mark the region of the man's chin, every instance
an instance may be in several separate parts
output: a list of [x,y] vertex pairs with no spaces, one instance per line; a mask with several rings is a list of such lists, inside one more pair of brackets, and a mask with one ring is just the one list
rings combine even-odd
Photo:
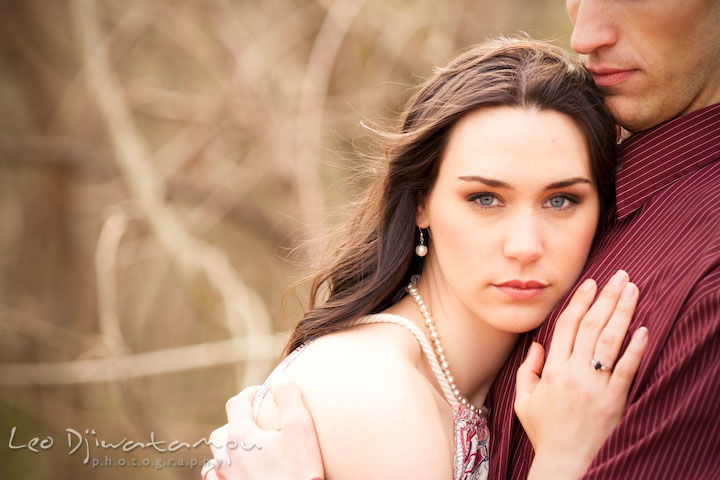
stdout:
[[606,103],[617,124],[621,126],[624,131],[629,133],[623,134],[622,138],[625,138],[631,134],[649,129],[661,122],[655,121],[652,113],[648,112],[641,99],[634,98],[626,94],[609,94],[606,98]]

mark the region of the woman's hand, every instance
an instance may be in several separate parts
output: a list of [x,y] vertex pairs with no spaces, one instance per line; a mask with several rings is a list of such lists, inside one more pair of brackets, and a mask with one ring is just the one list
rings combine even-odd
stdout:
[[515,410],[535,450],[535,456],[529,475],[530,479],[551,479],[580,478],[587,470],[600,448],[622,417],[631,383],[637,371],[647,344],[648,331],[644,326],[636,330],[624,354],[615,363],[632,318],[639,295],[637,287],[630,282],[626,272],[620,270],[611,279],[594,302],[597,286],[593,280],[587,279],[576,292],[556,323],[550,350],[545,361],[543,346],[534,342],[526,359],[517,372],[517,387]]
[[301,393],[294,383],[284,380],[273,383],[272,394],[279,411],[281,427],[277,430],[269,431],[260,429],[253,418],[252,402],[259,387],[248,387],[237,395],[229,399],[226,405],[228,424],[214,431],[210,436],[211,447],[216,467],[207,470],[202,480],[321,480],[323,476],[323,464],[316,434],[311,416],[304,404]]

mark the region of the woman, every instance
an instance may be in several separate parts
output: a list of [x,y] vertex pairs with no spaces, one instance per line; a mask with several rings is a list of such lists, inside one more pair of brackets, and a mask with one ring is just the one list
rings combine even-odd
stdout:
[[[404,112],[401,134],[385,135],[387,156],[376,182],[349,225],[348,238],[313,281],[309,311],[296,328],[287,346],[288,356],[278,369],[297,383],[314,422],[326,478],[476,479],[486,477],[488,432],[483,404],[488,390],[521,333],[536,328],[576,282],[592,244],[600,217],[613,200],[615,126],[587,72],[558,48],[534,41],[500,39],[472,48],[441,69],[421,87]],[[630,384],[646,343],[646,329],[636,332],[626,352],[611,371],[639,294],[625,272],[619,271],[593,304],[597,286],[591,279],[583,283],[560,318],[545,367],[542,347],[534,345],[518,375],[517,412],[537,452],[530,475],[534,478],[579,478],[620,418]],[[271,430],[281,424],[276,407],[261,389],[254,403],[259,427]],[[212,475],[232,479],[232,466],[212,464]],[[252,460],[252,454],[235,453],[235,464]],[[229,417],[231,439],[242,440]]]

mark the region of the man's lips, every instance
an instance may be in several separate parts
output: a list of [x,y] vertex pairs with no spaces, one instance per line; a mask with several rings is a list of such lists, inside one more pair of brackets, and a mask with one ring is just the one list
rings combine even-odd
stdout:
[[510,297],[517,300],[524,300],[533,298],[543,293],[547,285],[541,282],[531,280],[531,281],[512,280],[510,281],[498,284],[494,284],[495,287]]
[[602,67],[588,67],[588,69],[591,73],[596,84],[600,87],[610,87],[618,85],[626,80],[637,71],[633,69],[622,69]]

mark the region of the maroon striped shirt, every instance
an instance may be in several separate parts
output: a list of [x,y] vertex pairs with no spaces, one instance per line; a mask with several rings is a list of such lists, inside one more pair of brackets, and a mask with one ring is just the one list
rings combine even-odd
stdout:
[[[595,278],[602,286],[617,269],[624,268],[640,289],[640,299],[631,331],[642,325],[649,327],[649,345],[630,393],[628,407],[620,424],[604,445],[584,479],[697,479],[720,478],[720,104],[716,104],[635,135],[622,144],[617,181],[617,215],[593,249],[582,278]],[[558,315],[567,302],[566,298],[541,328],[523,337],[495,382],[488,401],[491,407],[491,479],[526,479],[534,451],[514,414],[515,374],[533,338],[547,347]]]

